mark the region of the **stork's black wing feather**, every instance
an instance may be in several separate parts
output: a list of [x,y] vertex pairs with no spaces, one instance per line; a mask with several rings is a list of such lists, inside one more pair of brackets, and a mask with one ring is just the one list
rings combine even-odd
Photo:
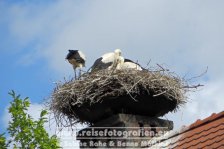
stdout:
[[102,61],[103,58],[101,57],[97,59],[94,63],[91,68],[91,71],[95,71],[103,69],[107,69],[108,67],[112,65],[112,62],[104,63]]
[[132,61],[133,60],[127,59],[125,58],[124,62],[129,62],[136,63]]
[[85,60],[81,57],[78,51],[79,50],[68,50],[69,52],[67,56],[66,55],[66,59],[73,59],[77,62],[80,63],[85,64]]
[[74,55],[74,58],[77,62],[85,64],[85,61],[78,52]]
[[129,62],[134,63],[140,66],[137,62],[131,61],[133,60],[127,59],[125,58],[124,62]]
[[75,54],[78,53],[78,50],[68,50],[69,52],[66,57],[66,59],[72,59]]
[[135,64],[142,68],[142,70],[145,70],[145,68],[143,68],[140,64],[129,59],[126,59],[125,57],[124,62],[130,62]]

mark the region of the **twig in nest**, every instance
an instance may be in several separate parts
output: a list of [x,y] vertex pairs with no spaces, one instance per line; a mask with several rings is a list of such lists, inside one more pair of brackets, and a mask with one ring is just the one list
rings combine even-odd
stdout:
[[195,85],[189,86],[190,85],[184,86],[182,87],[184,88],[188,88],[188,89],[192,88],[197,89],[199,87],[205,86],[204,85],[198,84],[199,85]]
[[[126,91],[129,96],[135,101],[137,102],[137,100],[132,96],[130,92],[127,88],[125,84],[122,84],[122,85]],[[121,82],[121,81],[120,80],[120,82]]]
[[169,71],[169,69],[166,69],[162,67],[162,66],[157,63],[157,66],[163,70],[161,71]]
[[206,74],[208,71],[208,66],[207,66],[205,71],[200,74],[200,75],[193,77],[189,79],[186,80],[189,81],[190,81],[194,79],[199,78]]
[[165,91],[162,92],[154,95],[152,96],[155,97],[156,97],[161,95],[167,92]]
[[151,61],[151,58],[147,63],[145,69],[148,68]]

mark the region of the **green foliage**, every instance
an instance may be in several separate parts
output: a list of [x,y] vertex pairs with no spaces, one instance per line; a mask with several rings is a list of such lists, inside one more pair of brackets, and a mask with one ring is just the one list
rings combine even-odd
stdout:
[[[33,120],[33,118],[28,114],[27,113],[28,108],[30,104],[29,98],[22,99],[21,100],[19,95],[17,96],[13,90],[9,94],[13,97],[13,101],[10,103],[11,105],[9,108],[9,113],[11,113],[12,120],[9,123],[8,129],[7,129],[12,139],[13,145],[15,149],[19,148],[20,149],[34,149],[38,148],[43,149],[54,149],[59,148],[58,142],[59,142],[56,136],[54,135],[50,137],[49,135],[44,128],[44,125],[47,121],[46,115],[48,114],[47,110],[42,110],[40,116],[41,117],[37,120]],[[0,148],[3,149],[4,146],[6,141],[4,137],[1,134],[0,139]]]
[[6,140],[4,136],[4,134],[0,134],[0,149],[7,149]]

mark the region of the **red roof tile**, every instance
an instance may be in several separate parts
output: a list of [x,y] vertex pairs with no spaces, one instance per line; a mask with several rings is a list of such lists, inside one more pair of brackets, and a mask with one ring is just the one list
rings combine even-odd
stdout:
[[150,147],[165,148],[169,148],[194,149],[209,148],[207,149],[219,148],[223,148],[224,149],[224,111],[217,114],[213,114],[209,117],[203,120],[198,120],[194,123],[192,124],[188,127],[186,127],[181,130],[177,132],[173,133],[166,138],[161,139],[158,143]]

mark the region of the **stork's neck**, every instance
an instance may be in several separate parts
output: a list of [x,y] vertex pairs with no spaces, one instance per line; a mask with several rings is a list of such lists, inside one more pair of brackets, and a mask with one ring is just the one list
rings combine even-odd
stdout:
[[118,64],[120,60],[121,55],[120,57],[119,52],[114,52],[114,59],[112,65],[108,68],[113,70],[116,69]]
[[117,61],[117,64],[116,69],[119,69],[117,70],[122,69],[122,67],[124,63],[124,57],[120,56],[119,57]]

